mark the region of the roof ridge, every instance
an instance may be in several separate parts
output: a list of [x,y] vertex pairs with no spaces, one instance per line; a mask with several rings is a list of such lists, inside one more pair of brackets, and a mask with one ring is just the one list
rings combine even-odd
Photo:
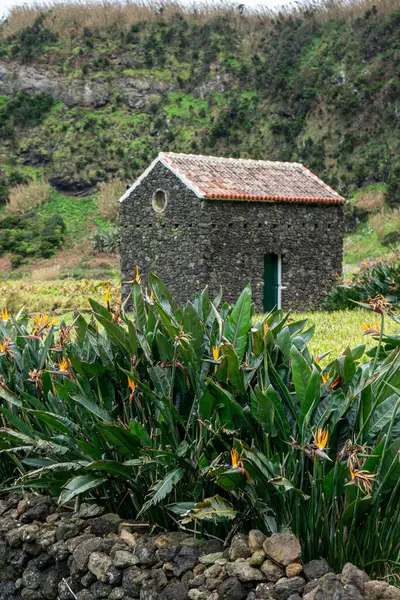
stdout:
[[254,162],[254,163],[272,165],[278,165],[300,167],[306,168],[301,163],[293,161],[279,161],[265,160],[249,158],[241,158],[205,155],[201,154],[184,153],[170,152],[160,152],[158,156],[162,158],[170,156],[175,157],[193,158],[208,159],[222,161]]

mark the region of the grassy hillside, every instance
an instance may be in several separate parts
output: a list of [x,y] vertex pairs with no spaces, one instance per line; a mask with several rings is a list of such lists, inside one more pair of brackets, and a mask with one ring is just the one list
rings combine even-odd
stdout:
[[[58,4],[51,8],[17,8],[0,27],[0,179],[0,199],[6,200],[11,186],[38,175],[46,178],[62,194],[94,194],[97,183],[118,177],[132,181],[161,149],[166,150],[302,162],[357,205],[364,192],[384,199],[384,208],[396,206],[400,199],[400,77],[400,11],[398,0],[377,3],[359,2],[349,6],[331,2],[317,9],[313,4],[275,14],[264,12],[242,14],[235,8],[212,9],[206,6],[184,11],[177,3],[162,8],[130,4],[78,5]],[[365,257],[365,237],[372,257],[388,251],[363,223],[347,244],[351,264]],[[89,199],[75,198],[82,232],[100,225]],[[52,199],[51,209],[70,215],[71,200]],[[73,249],[86,252],[87,248],[77,248],[74,236]],[[357,209],[350,207],[349,223]],[[393,226],[387,223],[385,233],[391,233]],[[358,211],[365,220],[365,210]]]

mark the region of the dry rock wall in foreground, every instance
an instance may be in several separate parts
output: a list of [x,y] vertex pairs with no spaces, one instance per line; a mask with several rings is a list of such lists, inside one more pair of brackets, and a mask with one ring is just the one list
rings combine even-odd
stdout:
[[58,509],[51,499],[42,496],[14,494],[0,501],[0,600],[95,600],[99,599],[120,600],[136,599],[145,600],[327,600],[400,600],[400,590],[382,581],[371,581],[365,573],[348,562],[337,576],[324,559],[314,560],[304,565],[301,560],[301,547],[296,537],[289,533],[275,534],[269,537],[256,530],[250,531],[249,535],[236,534],[226,548],[219,540],[200,541],[183,532],[148,532],[133,522],[124,521],[114,514],[104,514],[98,506],[84,506],[76,513]]

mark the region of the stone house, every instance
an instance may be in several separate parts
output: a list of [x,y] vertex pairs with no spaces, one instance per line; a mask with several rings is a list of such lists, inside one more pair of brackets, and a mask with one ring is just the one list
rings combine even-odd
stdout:
[[212,294],[216,293],[222,285],[224,301],[234,302],[248,281],[252,284],[254,300],[258,309],[267,311],[276,306],[300,310],[318,307],[342,266],[343,226],[343,198],[301,164],[180,154],[168,152],[159,155],[122,197],[120,202],[122,295],[126,298],[130,288],[128,281],[134,279],[137,263],[145,280],[148,271],[156,273],[166,284],[177,300],[184,301],[208,285]]

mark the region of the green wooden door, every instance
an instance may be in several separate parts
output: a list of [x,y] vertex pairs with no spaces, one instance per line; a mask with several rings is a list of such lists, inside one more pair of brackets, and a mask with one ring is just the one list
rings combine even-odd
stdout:
[[278,308],[279,288],[279,257],[275,254],[268,254],[264,256],[264,311],[268,312],[274,309]]

